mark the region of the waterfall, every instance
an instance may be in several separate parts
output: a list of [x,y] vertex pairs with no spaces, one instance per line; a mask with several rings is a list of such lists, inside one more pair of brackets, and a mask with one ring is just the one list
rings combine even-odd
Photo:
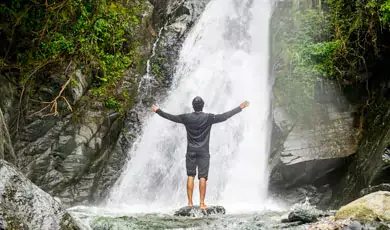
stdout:
[[[236,107],[244,100],[250,101],[250,106],[224,123],[214,125],[211,132],[210,147],[210,168],[206,199],[206,203],[210,205],[216,204],[225,206],[228,212],[243,211],[254,211],[264,208],[266,197],[268,180],[267,169],[271,124],[270,126],[270,101],[271,89],[268,71],[269,51],[269,23],[271,8],[270,0],[212,0],[207,6],[196,25],[191,30],[182,47],[172,87],[165,101],[157,102],[164,111],[175,114],[192,112],[191,100],[196,96],[201,96],[205,102],[204,112],[221,113]],[[185,160],[186,146],[186,134],[184,126],[164,119],[156,114],[147,118],[142,131],[128,155],[129,161],[124,172],[112,190],[107,205],[111,207],[126,207],[126,210],[137,212],[152,212],[172,210],[187,205]],[[194,203],[199,204],[198,180],[195,181]]]

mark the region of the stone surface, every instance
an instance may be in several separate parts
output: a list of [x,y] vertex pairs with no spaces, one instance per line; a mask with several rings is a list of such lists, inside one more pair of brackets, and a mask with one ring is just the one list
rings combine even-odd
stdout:
[[308,203],[305,203],[301,204],[297,204],[292,207],[292,211],[288,214],[288,218],[284,220],[281,221],[284,222],[301,222],[302,224],[307,223],[312,223],[317,221],[321,217],[327,216],[330,215],[324,212],[317,209],[313,206],[312,206]]
[[388,151],[390,144],[390,102],[385,102],[371,110],[365,117],[365,130],[362,134],[362,138],[356,153],[351,159],[351,163],[346,168],[345,166],[346,172],[339,181],[337,189],[335,189],[332,199],[335,207],[348,203],[361,196],[360,192],[366,188],[386,183],[390,183],[390,163],[387,161],[388,157]]
[[[118,137],[121,131],[123,120],[118,119],[118,117],[109,117],[107,113],[101,111],[93,110],[90,106],[89,110],[79,111],[69,115],[63,119],[35,119],[31,124],[23,129],[21,138],[15,147],[17,150],[19,159],[24,159],[18,164],[25,174],[35,183],[51,194],[60,198],[66,204],[91,202],[94,197],[98,197],[104,192],[102,187],[100,187],[100,181],[105,180],[109,180],[111,185],[117,177],[117,171],[112,171],[110,175],[106,174],[102,175],[102,172],[106,170],[107,164],[111,157],[118,157],[117,153],[112,151],[116,145]],[[77,116],[77,120],[73,119]],[[121,158],[123,160],[125,156]]]
[[270,196],[273,200],[280,201],[284,204],[290,206],[294,205],[294,204],[307,202],[320,208],[326,208],[328,203],[329,203],[332,196],[332,190],[329,185],[325,185],[317,187],[313,185],[306,185],[302,186],[282,189],[278,188],[271,188],[269,191]]
[[0,103],[0,108],[2,109],[4,117],[5,122],[8,126],[13,122],[17,120],[19,116],[18,106],[19,99],[18,95],[19,96],[17,88],[17,84],[11,80],[17,79],[18,71],[14,72],[11,71],[7,73],[7,72],[0,74],[0,90],[1,94]]
[[330,200],[329,196],[333,195],[333,188],[337,183],[339,178],[343,176],[346,167],[352,155],[356,152],[358,140],[354,123],[355,118],[354,113],[355,109],[346,102],[343,96],[331,82],[323,81],[324,87],[328,89],[316,91],[316,97],[311,107],[310,114],[305,114],[311,119],[299,119],[289,116],[285,108],[276,106],[273,113],[274,123],[274,130],[279,129],[279,135],[273,135],[271,143],[277,143],[272,146],[271,159],[269,166],[271,168],[270,183],[270,189],[276,194],[285,194],[292,189],[308,185],[314,185],[318,187],[325,185],[329,185],[329,189],[322,196],[321,200],[314,202],[323,205]]
[[284,180],[290,184],[311,183],[337,168],[341,167],[344,163],[345,158],[352,154],[356,151],[357,143],[353,126],[353,118],[350,111],[342,112],[330,104],[325,105],[315,105],[319,109],[318,114],[315,114],[318,120],[316,126],[308,127],[304,124],[296,124],[289,134],[284,143],[280,159],[282,167],[281,172]]
[[384,191],[372,193],[356,200],[340,208],[336,215],[336,219],[356,219],[362,221],[390,221],[390,192]]
[[83,75],[81,72],[81,70],[76,70],[71,77],[72,77],[73,80],[71,85],[70,86],[71,95],[72,99],[71,103],[74,104],[76,104],[81,98],[83,96],[90,85],[92,80],[92,76]]
[[22,173],[18,171],[10,164],[0,159],[0,216],[4,217],[5,223],[8,229],[40,229],[44,230],[65,229],[79,229],[76,223],[70,215],[61,206],[55,199],[28,180]]
[[0,159],[4,159],[14,163],[18,160],[17,159],[13,146],[11,139],[11,137],[8,131],[8,128],[7,123],[2,111],[1,106],[0,108]]
[[330,217],[321,218],[318,222],[312,224],[305,229],[312,230],[336,230],[340,229],[345,230],[362,230],[362,227],[360,223],[355,221],[356,222],[352,222],[349,220],[336,220],[334,216],[330,216]]
[[376,186],[371,186],[367,188],[361,190],[360,192],[360,196],[364,196],[369,194],[372,193],[379,191],[389,191],[390,193],[390,184],[388,183],[382,183],[384,184],[374,185]]
[[150,214],[145,215],[130,216],[114,217],[101,217],[93,219],[91,222],[90,228],[94,230],[108,230],[106,229],[115,230],[130,229],[139,230],[143,229],[147,230],[152,229],[217,229],[219,228],[209,227],[212,221],[205,218],[186,218],[168,215],[158,214],[159,215]]
[[188,206],[180,208],[178,211],[176,211],[174,215],[177,216],[197,217],[203,216],[216,215],[224,215],[226,212],[225,208],[221,206],[209,206],[207,210],[201,210],[199,206]]
[[[151,60],[151,73],[154,77],[158,86],[170,87],[175,71],[176,64],[179,59],[179,54],[183,43],[189,31],[196,22],[206,6],[209,0],[170,0],[168,1],[157,1],[156,6],[165,8],[165,15],[166,20],[162,20],[156,21],[159,29],[163,28],[161,35],[156,47],[156,55]],[[158,9],[154,12],[158,14]]]
[[0,230],[6,230],[6,226],[4,218],[1,216],[0,217]]

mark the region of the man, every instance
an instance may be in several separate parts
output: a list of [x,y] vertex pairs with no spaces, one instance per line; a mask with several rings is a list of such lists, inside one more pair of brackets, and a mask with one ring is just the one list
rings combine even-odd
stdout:
[[209,164],[210,159],[209,148],[210,131],[213,124],[219,123],[225,121],[234,115],[240,112],[250,104],[246,101],[241,103],[239,107],[225,113],[215,115],[202,112],[204,105],[204,101],[199,97],[195,97],[192,102],[193,108],[195,112],[187,114],[177,115],[172,115],[163,111],[155,105],[152,106],[152,111],[155,112],[162,117],[174,122],[184,124],[187,132],[187,143],[186,166],[188,179],[187,180],[187,187],[188,205],[191,206],[193,205],[192,199],[194,183],[194,178],[196,175],[196,167],[198,167],[198,173],[200,196],[200,207],[202,210],[207,209],[205,202],[206,182],[208,178]]

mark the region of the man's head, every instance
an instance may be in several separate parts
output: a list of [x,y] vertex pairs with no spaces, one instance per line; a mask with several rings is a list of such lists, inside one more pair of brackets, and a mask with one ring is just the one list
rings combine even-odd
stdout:
[[194,98],[192,102],[193,107],[196,112],[200,112],[202,111],[204,106],[204,102],[202,98],[198,96]]

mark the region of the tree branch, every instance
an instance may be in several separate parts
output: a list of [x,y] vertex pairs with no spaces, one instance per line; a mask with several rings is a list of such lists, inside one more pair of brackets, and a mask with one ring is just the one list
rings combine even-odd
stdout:
[[[62,95],[64,91],[71,81],[72,77],[69,77],[65,84],[61,86],[61,89],[57,96],[51,101],[45,102],[40,102],[43,104],[48,104],[40,110],[35,112],[28,116],[29,117],[31,117],[37,115],[46,110],[49,108],[50,108],[49,113],[41,116],[44,117],[53,116],[57,116],[59,115],[58,110],[58,101],[61,97],[65,102],[69,110],[72,111],[72,108],[70,104],[64,96],[62,96]],[[65,75],[67,75],[68,70],[72,62],[71,60],[70,62],[65,70]]]

